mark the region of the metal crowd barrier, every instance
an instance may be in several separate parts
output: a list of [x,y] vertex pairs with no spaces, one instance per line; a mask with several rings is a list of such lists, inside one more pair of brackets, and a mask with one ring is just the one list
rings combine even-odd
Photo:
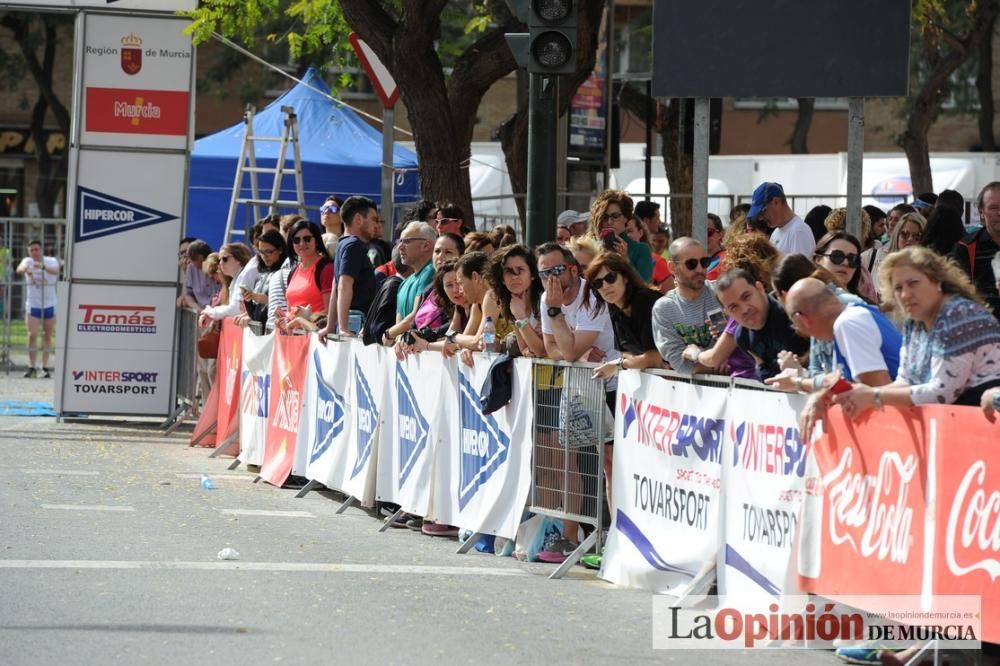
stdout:
[[182,307],[178,312],[177,336],[178,340],[177,348],[176,397],[177,404],[175,410],[160,427],[166,428],[165,436],[170,434],[189,418],[196,418],[199,413],[198,392],[199,387],[197,342],[198,338],[198,311]]
[[[576,550],[551,574],[550,578],[559,578],[585,554],[595,547],[599,552],[605,527],[604,444],[613,440],[613,412],[609,409],[604,381],[592,379],[594,364],[569,363],[538,359],[533,364],[533,392],[535,415],[532,479],[528,510],[533,513],[578,523],[592,528]],[[577,540],[577,534],[566,534],[570,539]]]

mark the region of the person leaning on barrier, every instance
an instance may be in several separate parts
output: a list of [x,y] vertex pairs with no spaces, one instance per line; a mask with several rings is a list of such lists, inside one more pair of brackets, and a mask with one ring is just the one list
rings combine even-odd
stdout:
[[257,236],[256,241],[258,264],[258,277],[248,290],[242,292],[244,314],[235,316],[234,320],[240,327],[247,327],[251,321],[259,323],[263,332],[268,319],[268,305],[271,281],[280,278],[280,270],[286,259],[286,240],[276,228],[269,228]]
[[338,244],[334,262],[336,279],[335,298],[329,298],[326,326],[317,331],[321,340],[325,340],[327,334],[337,331],[343,336],[356,336],[360,331],[360,327],[352,332],[349,325],[352,312],[362,321],[369,308],[376,292],[374,268],[368,256],[369,244],[376,236],[378,224],[378,211],[373,201],[367,197],[353,196],[348,198],[340,208],[343,225],[343,233]]
[[188,307],[199,311],[206,306],[210,305],[212,300],[221,288],[216,282],[203,272],[202,267],[212,250],[206,242],[199,240],[194,240],[188,245],[187,252],[189,261],[186,271],[184,305]]
[[[501,248],[492,256],[488,272],[488,278],[497,314],[514,323],[514,333],[521,356],[545,357],[546,353],[541,330],[540,312],[543,287],[538,272],[536,256],[526,246],[517,244]],[[493,316],[492,307],[485,307],[484,315]]]
[[670,247],[671,261],[676,287],[658,300],[652,309],[652,320],[654,340],[661,355],[674,371],[685,373],[712,372],[713,368],[705,367],[683,355],[687,345],[697,345],[700,349],[713,345],[713,337],[709,329],[709,312],[721,309],[721,305],[716,297],[711,283],[706,283],[706,273],[710,260],[703,245],[693,238],[682,237],[675,240]]
[[401,234],[399,244],[400,260],[413,271],[399,287],[396,304],[397,310],[396,323],[383,334],[381,341],[385,346],[395,346],[396,338],[412,328],[415,313],[424,293],[430,288],[435,269],[431,261],[437,234],[431,225],[416,220],[407,224]]
[[768,295],[763,284],[747,271],[740,269],[730,269],[715,283],[716,293],[727,315],[740,324],[734,335],[740,348],[754,356],[757,361],[757,377],[762,381],[779,373],[779,353],[788,350],[798,356],[804,356],[809,350],[808,341],[795,334],[788,317],[778,301]]
[[898,377],[892,384],[877,389],[860,384],[834,398],[851,418],[856,418],[872,408],[881,409],[884,405],[899,406],[939,404],[980,405],[984,392],[1000,385],[1000,324],[991,314],[969,279],[954,262],[922,247],[911,247],[886,257],[881,268],[880,280],[884,300],[895,300],[906,314]]
[[199,317],[199,324],[202,328],[209,326],[212,322],[235,316],[242,313],[242,294],[248,291],[259,275],[256,257],[248,246],[241,243],[229,243],[222,246],[218,254],[223,286],[219,304],[207,306],[203,309]]
[[832,343],[836,365],[839,371],[829,375],[825,383],[818,385],[812,381],[808,387],[795,369],[787,369],[775,377],[768,379],[765,383],[787,389],[790,382],[794,389],[812,391],[811,395],[800,416],[803,423],[809,424],[832,403],[829,389],[841,377],[873,387],[884,386],[892,382],[897,376],[902,338],[892,323],[874,306],[862,303],[846,304],[841,301],[831,287],[818,279],[807,277],[797,282],[788,290],[785,300],[785,308],[799,334]]
[[457,261],[447,261],[436,270],[432,290],[427,300],[433,300],[439,312],[439,317],[431,324],[412,331],[413,342],[407,348],[407,353],[420,353],[426,351],[439,351],[446,357],[453,355],[458,349],[457,344],[451,341],[453,332],[464,331],[468,321],[469,305],[465,298],[458,276]]

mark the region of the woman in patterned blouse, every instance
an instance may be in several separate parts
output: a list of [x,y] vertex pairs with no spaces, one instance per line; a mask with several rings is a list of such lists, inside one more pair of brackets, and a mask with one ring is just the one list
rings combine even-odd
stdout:
[[914,246],[889,255],[882,262],[880,274],[883,302],[890,301],[906,313],[898,377],[894,383],[880,388],[857,385],[834,399],[853,418],[872,408],[880,409],[884,405],[904,406],[928,404],[953,404],[978,406],[985,391],[1000,385],[1000,324],[989,311],[966,275],[954,262],[922,247]]

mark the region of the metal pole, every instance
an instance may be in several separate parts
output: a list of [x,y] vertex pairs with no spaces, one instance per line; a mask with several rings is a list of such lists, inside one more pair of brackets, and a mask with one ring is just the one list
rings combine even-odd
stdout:
[[533,72],[530,76],[529,97],[527,223],[526,243],[530,246],[537,246],[555,237],[555,202],[556,194],[555,143],[552,139],[555,135],[557,124],[557,79]]
[[614,0],[606,0],[603,16],[603,27],[606,38],[604,77],[604,86],[603,101],[605,112],[605,159],[603,164],[602,171],[603,180],[602,187],[606,189],[610,188],[610,171],[612,146],[617,137],[613,137],[612,133],[614,129],[612,121],[613,111],[613,69],[614,61],[613,57],[615,46],[614,23]]
[[385,222],[383,236],[384,240],[391,243],[393,239],[394,222],[393,182],[394,174],[393,170],[394,160],[394,108],[386,107],[383,111],[383,135],[381,201],[381,213]]
[[710,98],[695,98],[694,121],[692,215],[692,236],[701,243],[707,245],[707,211],[709,143],[710,107]]
[[655,105],[652,95],[652,86],[651,79],[646,80],[646,90],[647,102],[646,117],[645,138],[646,144],[644,166],[645,188],[646,195],[645,200],[649,200],[649,195],[652,191],[652,170],[653,134],[652,129],[654,121]]
[[851,97],[849,102],[848,154],[847,169],[847,211],[846,230],[860,240],[863,246],[866,239],[860,238],[860,216],[864,142],[864,98],[858,97]]

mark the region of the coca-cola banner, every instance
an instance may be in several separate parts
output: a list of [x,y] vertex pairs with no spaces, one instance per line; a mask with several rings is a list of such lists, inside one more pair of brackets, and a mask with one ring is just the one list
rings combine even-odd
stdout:
[[809,461],[808,447],[798,428],[798,414],[806,400],[805,395],[743,390],[735,390],[728,404],[722,461],[723,540],[718,553],[718,594],[738,599],[743,603],[767,604],[790,592],[784,586],[799,523],[800,511],[806,493],[819,493],[819,482]]
[[601,577],[610,582],[676,595],[684,594],[713,571],[719,546],[721,505],[720,496],[727,389],[693,385],[635,371],[620,373],[616,403],[612,506],[613,522],[602,562]]
[[260,475],[263,480],[280,487],[291,473],[294,459],[300,421],[304,388],[309,369],[310,336],[295,336],[277,335],[275,339],[272,363],[270,393],[270,408],[263,462],[261,466]]
[[832,409],[826,423],[826,433],[813,445],[822,480],[822,495],[805,498],[799,554],[799,578],[805,590],[831,598],[850,594],[921,595],[928,611],[935,609],[935,595],[981,594],[984,640],[1000,642],[1000,560],[1000,450],[997,446],[998,427],[986,421],[979,410],[969,407],[937,406],[874,411],[857,423],[847,419],[839,408]]

